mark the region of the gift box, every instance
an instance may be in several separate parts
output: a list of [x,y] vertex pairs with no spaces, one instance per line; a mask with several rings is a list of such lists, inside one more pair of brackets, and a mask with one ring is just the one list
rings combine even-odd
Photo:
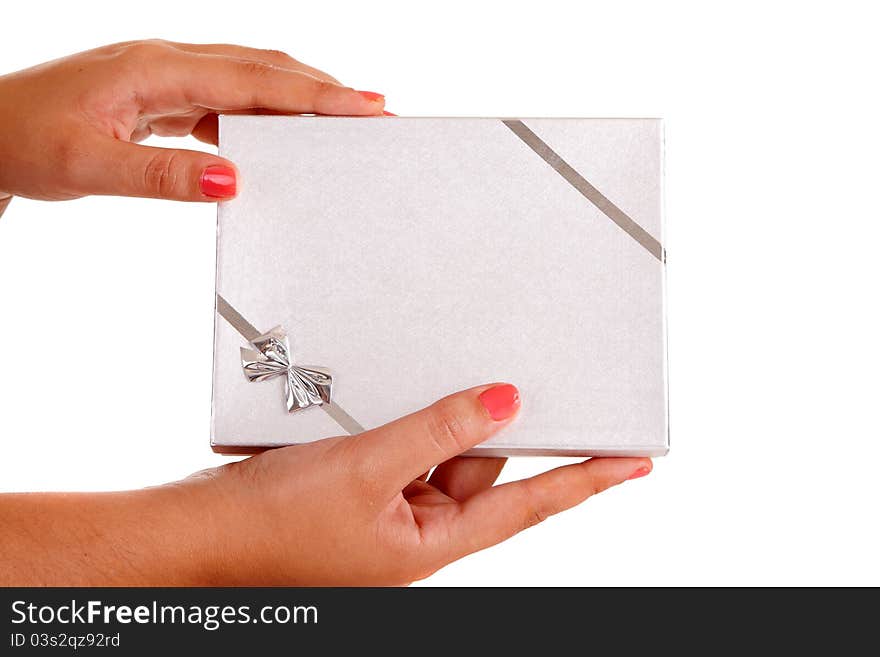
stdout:
[[221,116],[220,151],[240,169],[240,191],[236,199],[219,204],[212,428],[211,446],[217,452],[247,452],[369,430],[424,407],[449,393],[488,382],[512,382],[521,390],[522,412],[508,427],[470,452],[476,455],[663,455],[668,449],[662,189],[662,121],[654,119],[549,119]]

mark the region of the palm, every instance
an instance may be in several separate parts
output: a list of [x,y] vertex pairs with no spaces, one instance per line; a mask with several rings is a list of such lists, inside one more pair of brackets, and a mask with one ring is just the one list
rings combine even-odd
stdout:
[[461,505],[473,496],[490,488],[496,481],[506,462],[504,458],[455,457],[437,466],[430,477],[416,479],[404,489],[393,505],[395,520],[399,523],[396,529],[400,530],[400,524],[419,543],[435,543],[445,541],[450,527],[461,510]]

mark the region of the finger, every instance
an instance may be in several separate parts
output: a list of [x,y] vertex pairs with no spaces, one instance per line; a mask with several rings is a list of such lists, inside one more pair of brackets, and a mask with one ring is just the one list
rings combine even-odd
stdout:
[[450,497],[459,501],[463,501],[491,487],[499,476],[506,462],[506,458],[464,457],[456,457],[438,466],[430,478],[429,483]]
[[103,137],[80,163],[72,174],[76,191],[82,194],[127,196],[185,201],[217,201],[234,197],[237,191],[237,172],[233,164],[226,159],[207,153],[196,151],[150,147]]
[[433,508],[439,505],[444,505],[457,506],[458,502],[443,493],[433,486],[423,481],[417,479],[405,487],[402,492],[403,497],[411,506],[411,511],[414,515],[418,513],[418,508],[423,506]]
[[510,422],[519,410],[520,403],[518,390],[508,383],[479,387],[453,394],[424,409],[379,428],[352,437],[354,455],[366,472],[375,473],[388,483],[389,495],[397,492],[425,471],[466,451],[489,437]]
[[253,60],[215,55],[182,53],[179,62],[173,63],[166,68],[168,72],[161,82],[166,96],[181,94],[191,104],[215,111],[225,111],[261,108],[283,113],[310,113],[334,115],[379,115],[384,107],[384,96],[371,92],[361,92],[300,72]]
[[170,42],[170,45],[186,52],[201,54],[222,55],[263,62],[283,68],[299,71],[336,84],[341,84],[337,79],[323,71],[299,61],[282,51],[269,49],[261,49],[231,44],[191,44]]
[[219,122],[217,113],[207,113],[196,125],[193,129],[191,134],[198,140],[204,143],[218,145],[218,126]]
[[[209,112],[199,120],[190,132],[197,140],[214,145],[218,145],[219,137],[219,121],[218,114],[213,112]],[[231,115],[237,115],[241,114],[254,115],[279,115],[279,112],[275,112],[258,108],[254,109],[237,111],[228,111],[224,114]]]
[[581,503],[593,495],[625,481],[648,473],[653,465],[648,458],[594,458],[583,462],[554,469],[531,478],[501,485],[480,493],[463,503],[452,527],[444,529],[450,537],[446,547],[451,551],[443,558],[452,560],[496,544],[545,519]]
[[[219,123],[217,113],[210,112],[201,118],[192,129],[190,133],[200,141],[216,145],[218,144],[219,131],[218,127]],[[254,109],[227,111],[223,114],[230,115],[269,115],[273,116],[284,115],[280,112],[258,108]]]

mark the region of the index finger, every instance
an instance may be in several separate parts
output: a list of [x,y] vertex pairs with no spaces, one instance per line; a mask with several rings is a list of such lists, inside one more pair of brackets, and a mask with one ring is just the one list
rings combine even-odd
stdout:
[[298,71],[251,59],[212,54],[185,52],[178,50],[165,68],[166,72],[159,82],[165,95],[179,99],[190,105],[214,111],[233,111],[253,109],[262,109],[291,114],[306,113],[337,115],[380,115],[384,106],[384,96],[371,92],[362,92]]
[[193,53],[222,55],[265,62],[283,68],[299,71],[336,84],[341,84],[337,79],[323,71],[302,62],[279,50],[255,48],[233,44],[196,44],[169,42],[172,46],[181,50]]

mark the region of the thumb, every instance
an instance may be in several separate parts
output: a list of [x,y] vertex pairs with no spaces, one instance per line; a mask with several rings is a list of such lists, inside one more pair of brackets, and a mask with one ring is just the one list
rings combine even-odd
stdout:
[[197,151],[151,147],[109,138],[101,144],[101,148],[87,159],[88,164],[80,169],[79,191],[84,194],[110,195],[165,199],[170,200],[208,202],[229,199],[236,195],[238,184],[238,172],[230,161],[212,154]]
[[464,452],[488,438],[511,421],[519,411],[520,401],[518,389],[511,384],[497,384],[477,387],[450,395],[426,408],[381,427],[353,437],[356,457],[365,471],[380,474],[375,479],[388,482],[389,490],[397,492],[432,467]]

